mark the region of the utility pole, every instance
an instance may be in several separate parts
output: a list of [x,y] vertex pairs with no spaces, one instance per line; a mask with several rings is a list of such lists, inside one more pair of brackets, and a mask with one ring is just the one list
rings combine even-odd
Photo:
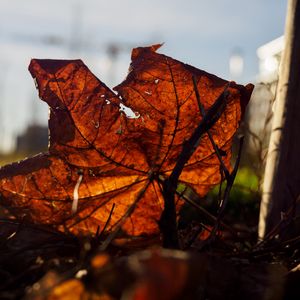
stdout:
[[280,221],[286,219],[288,210],[294,214],[299,214],[299,204],[296,204],[296,200],[300,195],[300,89],[300,0],[289,0],[288,4],[285,29],[285,47],[282,55],[273,120],[265,172],[259,222],[259,238],[263,239]]

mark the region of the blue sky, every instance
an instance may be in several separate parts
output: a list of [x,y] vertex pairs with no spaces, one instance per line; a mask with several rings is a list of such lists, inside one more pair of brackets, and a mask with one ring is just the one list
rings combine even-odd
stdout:
[[[130,60],[130,48],[147,44],[165,42],[161,52],[227,79],[232,79],[229,70],[229,56],[238,47],[244,55],[244,72],[238,80],[242,83],[249,81],[253,82],[258,71],[258,63],[255,50],[263,44],[283,34],[287,0],[276,1],[272,0],[208,0],[102,0],[0,0],[0,150],[9,150],[13,145],[14,138],[30,122],[36,121],[43,124],[47,123],[47,105],[38,99],[34,84],[27,69],[31,58],[82,58],[96,75],[110,86],[117,84],[125,77]],[[107,49],[110,44],[116,44],[121,50],[117,58],[112,65],[107,54]]]

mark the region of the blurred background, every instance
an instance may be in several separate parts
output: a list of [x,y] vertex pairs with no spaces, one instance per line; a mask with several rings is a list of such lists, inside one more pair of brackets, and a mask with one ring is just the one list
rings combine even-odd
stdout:
[[264,138],[270,113],[270,104],[274,96],[274,88],[276,84],[278,67],[283,44],[284,21],[287,1],[261,0],[244,1],[236,0],[191,0],[187,1],[173,0],[124,0],[120,1],[112,0],[107,1],[97,0],[0,0],[0,160],[1,164],[47,149],[47,129],[48,109],[46,103],[39,100],[33,81],[27,69],[31,58],[81,58],[98,77],[110,87],[120,82],[126,75],[130,60],[130,48],[165,42],[160,51],[177,59],[224,78],[242,83],[252,82],[256,84],[256,90],[254,94],[248,117],[251,121],[246,127],[251,136],[248,143],[251,149],[250,154],[256,158],[264,155],[262,149],[268,139]]

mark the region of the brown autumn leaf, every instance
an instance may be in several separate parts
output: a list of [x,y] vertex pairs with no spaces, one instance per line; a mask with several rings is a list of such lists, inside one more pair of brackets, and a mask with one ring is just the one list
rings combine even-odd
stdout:
[[[196,79],[203,107],[208,111],[227,87],[228,93],[224,110],[210,130],[216,145],[222,150],[224,163],[230,169],[230,164],[232,140],[252,91],[253,85],[244,86],[229,82],[156,52],[160,45],[133,49],[130,71],[126,79],[115,88],[117,95],[94,76],[81,60],[32,60],[29,69],[36,83],[40,98],[50,106],[50,117],[49,121],[50,141],[49,152],[0,168],[0,182],[1,204],[8,208],[17,218],[26,217],[30,222],[50,224],[63,231],[67,230],[76,233],[92,234],[103,228],[114,206],[110,220],[106,230],[110,231],[120,224],[126,233],[133,236],[158,234],[158,221],[164,206],[161,188],[162,183],[170,174],[175,165],[184,143],[191,135],[202,119],[196,98],[192,77]],[[200,196],[204,196],[210,188],[220,181],[220,164],[208,136],[204,133],[197,148],[181,173],[180,181],[196,190]],[[128,215],[126,221],[122,222],[123,215]],[[177,208],[182,204],[179,200]]]

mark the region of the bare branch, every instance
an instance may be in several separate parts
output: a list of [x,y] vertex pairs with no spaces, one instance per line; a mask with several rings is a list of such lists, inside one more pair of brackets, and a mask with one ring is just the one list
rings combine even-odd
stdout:
[[188,140],[184,144],[181,153],[179,154],[177,162],[169,178],[165,179],[163,183],[163,194],[165,207],[160,219],[159,224],[163,237],[163,246],[167,248],[179,248],[179,244],[178,237],[176,217],[175,198],[175,194],[179,177],[184,167],[196,149],[203,134],[213,126],[220,117],[225,108],[227,95],[227,88],[218,98],[209,110]]

